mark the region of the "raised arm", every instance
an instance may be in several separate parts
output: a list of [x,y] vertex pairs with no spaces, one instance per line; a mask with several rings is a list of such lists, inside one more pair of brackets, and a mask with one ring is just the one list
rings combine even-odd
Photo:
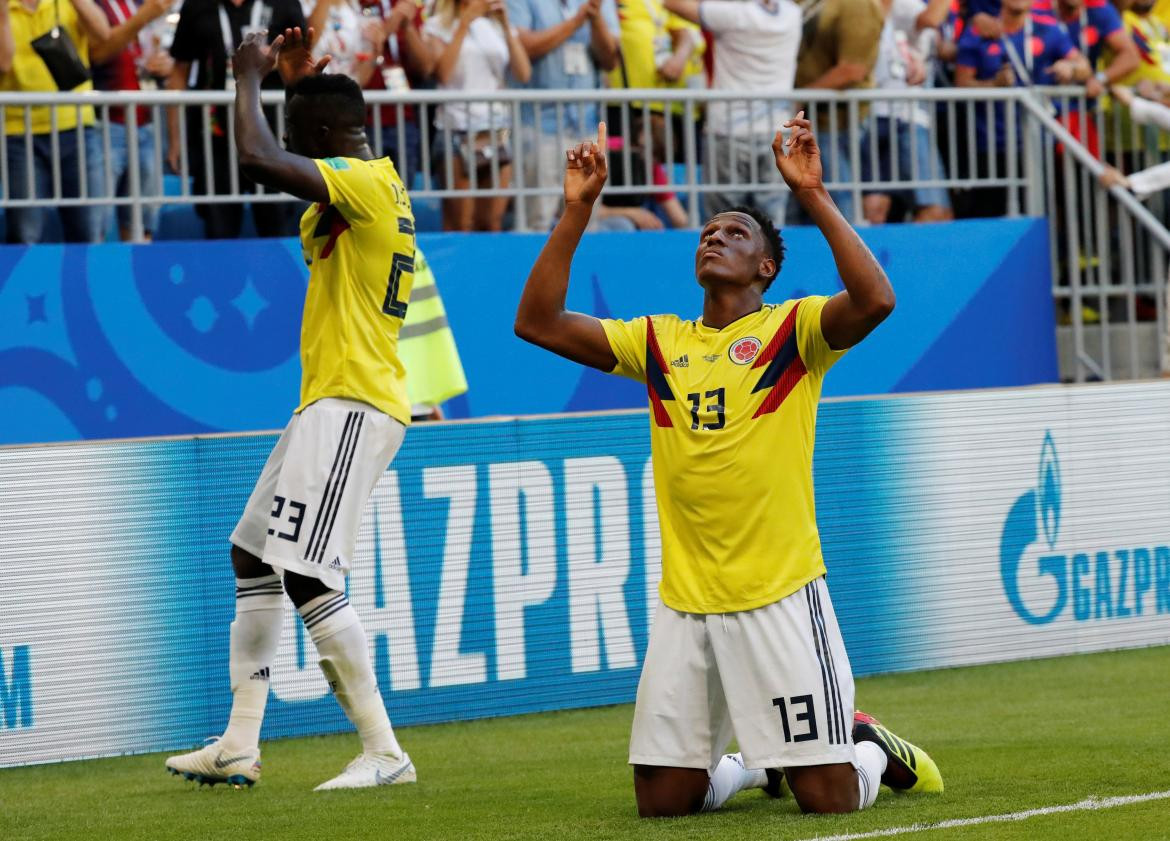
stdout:
[[700,15],[700,4],[699,0],[664,0],[663,4],[665,9],[693,23],[701,24]]
[[15,48],[7,4],[3,4],[0,10],[0,74],[11,72]]
[[[269,49],[264,33],[255,32],[248,35],[237,50],[233,59],[233,67],[236,80],[235,113],[235,136],[241,170],[253,181],[308,201],[328,203],[329,197],[328,188],[315,162],[310,158],[294,154],[281,147],[274,136],[263,113],[260,99],[262,79],[277,67],[277,54],[288,39],[290,53],[295,56],[302,50],[308,55],[312,29],[308,39],[302,39],[298,28],[277,37]],[[312,66],[323,68],[324,62]],[[283,64],[289,56],[281,58]]]
[[489,14],[500,26],[507,43],[509,55],[509,70],[514,80],[522,84],[527,83],[531,76],[531,63],[526,50],[516,32],[511,25],[504,0],[490,0],[489,9]]
[[917,17],[915,23],[918,30],[932,29],[940,27],[947,19],[950,7],[950,0],[927,0],[926,8],[921,11]]
[[469,0],[462,7],[450,40],[446,42],[434,35],[427,35],[427,41],[435,57],[434,71],[436,80],[442,85],[447,83],[454,73],[464,41],[468,34],[473,21],[487,13],[489,4],[488,0]]
[[793,130],[787,142],[778,131],[772,145],[778,169],[804,209],[827,241],[832,251],[837,269],[845,288],[826,303],[821,314],[821,332],[831,348],[841,350],[857,345],[894,310],[895,296],[886,274],[872,253],[840,212],[823,186],[820,153],[803,110],[784,125]]
[[584,24],[588,16],[588,4],[582,4],[575,13],[550,27],[546,29],[536,30],[520,27],[519,34],[520,40],[531,60],[539,59],[560,46],[572,36],[574,32]]
[[569,151],[564,185],[565,211],[550,235],[530,273],[522,294],[514,326],[517,337],[576,362],[610,372],[618,364],[603,327],[597,318],[564,309],[572,259],[607,176],[605,123],[599,123],[597,142],[586,142]]
[[606,22],[602,9],[602,0],[593,0],[587,4],[590,30],[590,46],[595,60],[599,68],[605,72],[613,71],[618,65],[620,47],[618,39]]
[[1106,85],[1112,85],[1126,77],[1140,66],[1141,59],[1135,43],[1129,31],[1122,27],[1106,36],[1105,41],[1113,52],[1113,57],[1109,64],[1104,68],[1102,83]]
[[85,32],[90,41],[91,48],[109,38],[110,34],[109,22],[103,10],[92,0],[72,0],[81,27]]
[[429,79],[434,71],[435,57],[427,46],[416,24],[415,16],[417,7],[414,0],[397,0],[386,20],[386,38],[401,36],[402,62],[408,72],[419,78]]
[[92,46],[90,52],[91,63],[95,65],[102,64],[117,56],[135,39],[146,25],[167,13],[175,0],[145,0],[131,18],[111,29],[109,38]]

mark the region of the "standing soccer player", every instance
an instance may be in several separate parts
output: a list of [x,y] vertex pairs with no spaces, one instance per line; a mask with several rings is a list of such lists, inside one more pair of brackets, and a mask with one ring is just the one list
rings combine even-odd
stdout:
[[[749,207],[717,214],[704,226],[696,255],[696,277],[704,292],[702,318],[690,322],[668,314],[624,321],[595,318],[564,310],[571,260],[606,178],[604,123],[596,141],[569,150],[564,190],[566,210],[541,252],[524,289],[515,325],[517,335],[569,359],[646,383],[650,406],[651,446],[662,541],[661,592],[637,694],[630,748],[638,812],[643,816],[676,816],[717,809],[738,790],[757,786],[779,795],[781,769],[798,804],[806,812],[846,812],[871,806],[882,783],[901,790],[942,791],[943,781],[931,758],[854,708],[854,680],[829,596],[815,516],[811,473],[816,413],[823,376],[834,363],[882,322],[894,308],[894,293],[881,267],[825,191],[817,143],[802,112],[772,142],[777,167],[796,198],[830,244],[845,290],[830,298],[817,296],[765,305],[763,295],[778,274],[785,250],[778,232],[765,214]],[[720,756],[734,734],[742,753]]]
[[[415,781],[415,767],[396,741],[371,665],[366,636],[344,591],[361,515],[370,492],[400,446],[410,414],[403,367],[396,350],[413,280],[414,222],[407,193],[389,158],[375,159],[365,135],[366,109],[360,87],[346,76],[320,74],[328,58],[315,63],[309,53],[313,32],[303,39],[298,28],[276,38],[269,49],[262,34],[248,35],[235,55],[235,133],[242,169],[257,183],[314,202],[301,219],[301,239],[310,274],[301,333],[301,403],[271,453],[231,539],[236,585],[236,614],[230,637],[231,717],[222,738],[200,750],[167,759],[170,772],[201,782],[251,785],[260,777],[259,734],[269,688],[270,672],[281,634],[283,589],[295,605],[318,652],[321,667],[337,699],[361,737],[363,752],[339,774],[316,790],[365,787]],[[277,66],[288,89],[289,151],[282,149],[270,131],[260,106],[260,80]]]

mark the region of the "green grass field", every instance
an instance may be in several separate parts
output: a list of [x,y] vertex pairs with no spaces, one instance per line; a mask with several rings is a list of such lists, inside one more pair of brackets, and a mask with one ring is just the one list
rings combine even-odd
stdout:
[[[941,796],[896,796],[884,790],[873,809],[847,816],[806,817],[790,801],[772,801],[758,791],[743,792],[719,813],[677,820],[640,821],[635,814],[626,752],[631,706],[402,729],[398,735],[418,766],[420,783],[365,791],[312,794],[312,787],[337,772],[359,750],[356,735],[275,741],[264,745],[264,778],[253,791],[202,788],[164,773],[162,754],[0,771],[0,839],[191,839],[313,839],[611,839],[807,839],[1008,813],[1099,798],[1170,791],[1170,753],[1166,746],[1165,708],[1170,696],[1170,647],[864,679],[858,685],[858,703],[899,733],[927,748],[942,768],[948,790]],[[936,829],[913,834],[921,839],[1170,839],[1170,798],[1114,807],[1046,815],[1015,821]]]

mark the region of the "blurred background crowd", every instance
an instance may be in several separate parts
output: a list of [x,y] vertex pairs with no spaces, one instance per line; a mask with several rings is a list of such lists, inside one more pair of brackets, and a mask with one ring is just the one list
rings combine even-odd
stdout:
[[[1131,118],[1154,123],[1170,90],[1170,0],[812,0],[800,6],[790,0],[431,0],[103,0],[9,0],[0,7],[0,91],[9,93],[173,90],[230,91],[234,87],[229,56],[248,31],[311,27],[317,34],[315,52],[333,55],[330,71],[349,74],[371,91],[451,90],[467,97],[426,109],[391,104],[371,108],[370,137],[414,185],[425,171],[446,190],[493,186],[493,194],[444,197],[434,228],[489,231],[518,226],[514,201],[524,201],[523,228],[548,231],[559,211],[557,195],[503,196],[521,168],[524,185],[546,187],[560,183],[564,140],[591,136],[606,111],[606,89],[715,89],[743,97],[735,101],[653,102],[611,114],[612,183],[646,188],[606,195],[597,226],[610,229],[658,229],[689,224],[684,202],[667,187],[689,133],[696,147],[704,215],[745,201],[761,206],[781,225],[802,221],[773,167],[770,142],[779,122],[803,104],[795,90],[982,88],[1076,86],[1053,110],[1086,147],[1124,173],[1138,168],[1131,155],[1144,143]],[[242,195],[253,189],[231,163],[228,108],[137,108],[131,120],[125,109],[70,105],[5,106],[3,177],[6,198],[126,195],[134,178],[140,195],[160,195],[181,173],[195,193]],[[943,113],[926,97],[879,99],[858,107],[823,103],[813,107],[822,154],[835,181],[885,182],[885,188],[858,192],[841,189],[835,196],[845,212],[870,223],[944,220],[1006,213],[1006,187],[951,189],[929,183],[1003,173],[1015,150],[1004,103]],[[89,242],[130,235],[129,208],[90,204],[56,208],[9,206],[4,217],[8,243]],[[203,237],[292,236],[300,210],[293,202],[256,202],[249,221],[239,199],[196,204]],[[598,92],[595,100],[515,107],[490,96],[509,89]],[[142,220],[146,238],[158,232],[158,207],[150,207]],[[1102,138],[1100,111],[1125,127]],[[130,131],[136,135],[138,172],[129,172]],[[628,167],[628,149],[653,165]]]

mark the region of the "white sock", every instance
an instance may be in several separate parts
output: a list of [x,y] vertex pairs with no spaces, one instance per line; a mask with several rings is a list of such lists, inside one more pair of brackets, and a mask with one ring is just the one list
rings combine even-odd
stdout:
[[377,684],[370,659],[368,641],[358,617],[344,593],[332,591],[297,608],[319,653],[321,667],[340,705],[357,730],[365,752],[402,756],[402,751],[396,739]]
[[231,750],[258,748],[260,731],[269,692],[271,669],[279,644],[283,615],[283,591],[278,575],[237,580],[236,599],[236,616],[230,627],[230,677],[233,700],[229,723],[220,741]]
[[702,806],[704,812],[717,810],[731,797],[742,790],[750,788],[763,788],[767,782],[766,772],[762,770],[749,770],[744,767],[742,753],[723,755],[715,770],[710,776],[707,795]]
[[877,797],[881,781],[881,777],[887,766],[887,758],[884,752],[876,744],[866,741],[860,741],[855,744],[856,756],[856,767],[858,779],[859,795],[859,810],[872,806]]

